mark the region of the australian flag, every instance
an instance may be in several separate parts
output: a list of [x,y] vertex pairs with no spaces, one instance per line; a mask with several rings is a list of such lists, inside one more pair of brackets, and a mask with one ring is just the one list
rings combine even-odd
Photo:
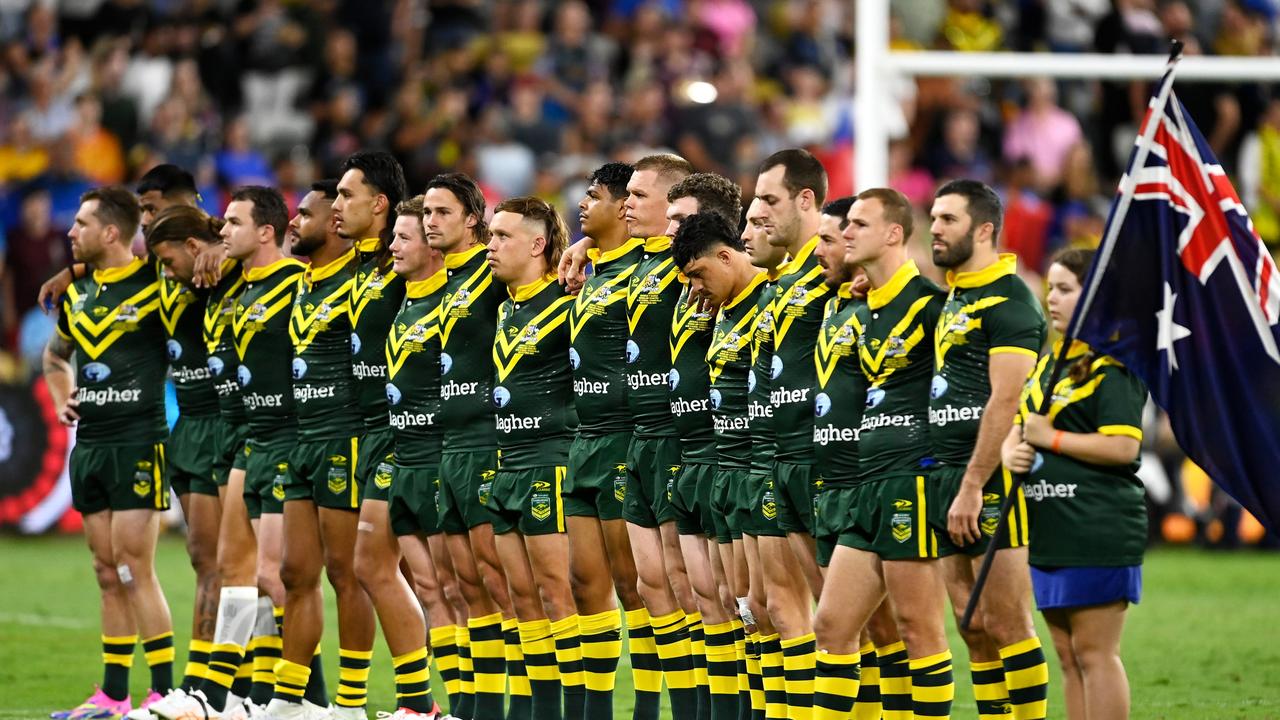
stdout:
[[1213,480],[1271,530],[1280,529],[1280,332],[1280,274],[1219,162],[1172,89],[1174,59],[1156,91],[1107,222],[1107,229],[1073,319],[1077,336],[1098,351],[1116,357],[1146,382],[1156,402],[1168,413],[1179,445]]

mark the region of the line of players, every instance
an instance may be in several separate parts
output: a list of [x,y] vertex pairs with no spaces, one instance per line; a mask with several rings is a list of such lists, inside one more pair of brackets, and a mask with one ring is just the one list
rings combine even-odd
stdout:
[[[533,197],[503,201],[486,228],[483,195],[465,176],[436,177],[419,200],[407,200],[400,168],[384,153],[356,153],[337,184],[317,184],[290,221],[277,191],[243,187],[233,195],[222,227],[196,210],[186,174],[167,168],[139,185],[148,244],[164,271],[129,256],[131,194],[108,188],[86,197],[72,233],[75,256],[95,269],[69,286],[46,374],[66,421],[80,420],[72,483],[89,532],[104,600],[104,687],[68,717],[128,711],[125,640],[139,628],[148,642],[172,633],[149,559],[166,475],[184,499],[200,592],[186,677],[171,694],[148,698],[146,713],[169,719],[264,713],[277,718],[314,717],[327,702],[316,648],[322,623],[318,572],[324,566],[338,598],[341,672],[334,717],[362,717],[376,611],[395,662],[398,714],[431,714],[427,635],[457,718],[608,718],[625,621],[639,718],[655,717],[664,681],[674,718],[948,716],[954,687],[942,620],[943,591],[962,609],[1005,488],[998,455],[1045,331],[1038,304],[995,250],[1001,205],[989,188],[964,180],[941,188],[933,208],[934,262],[953,271],[949,295],[924,279],[906,256],[912,214],[902,195],[883,188],[825,205],[826,172],[808,152],[787,149],[763,163],[744,232],[737,234],[742,199],[736,185],[667,154],[599,167],[579,208],[585,239],[570,248],[556,209]],[[980,714],[1043,717],[1047,671],[1027,606],[1026,527],[1020,513],[1002,544],[979,622],[966,636]],[[183,417],[164,449],[162,423],[151,422],[164,366],[157,349],[167,346]],[[154,692],[165,694],[164,653],[147,645]],[[219,393],[213,404],[183,403],[186,380]],[[850,274],[858,267],[870,282],[865,301],[854,299]],[[309,266],[281,254],[286,231]],[[147,461],[152,480],[143,494],[135,477]],[[199,342],[182,333],[196,317]]]

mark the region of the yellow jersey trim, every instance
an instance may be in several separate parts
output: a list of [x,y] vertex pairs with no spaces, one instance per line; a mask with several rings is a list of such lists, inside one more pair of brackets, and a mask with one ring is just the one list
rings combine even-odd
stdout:
[[1106,425],[1099,427],[1097,432],[1105,436],[1118,436],[1129,437],[1141,442],[1143,438],[1143,434],[1141,430],[1133,426],[1125,425]]
[[912,279],[920,275],[918,268],[913,260],[908,260],[905,264],[899,267],[887,283],[883,287],[871,289],[868,294],[867,299],[870,309],[877,310],[887,305],[900,293]]
[[596,248],[592,248],[587,251],[589,259],[594,263],[607,263],[624,256],[633,250],[645,244],[645,240],[638,238],[630,238],[618,247],[608,251],[602,252]]
[[847,282],[840,285],[837,289],[837,296],[842,299],[853,299],[853,282]]
[[305,264],[293,258],[288,257],[284,257],[265,266],[244,270],[244,277],[247,282],[253,282],[261,280],[273,274],[283,268],[291,266],[305,267]]
[[668,236],[653,236],[643,239],[645,252],[661,252],[669,249],[672,245],[672,238]]
[[788,257],[786,261],[777,267],[777,277],[797,271],[812,254],[815,250],[819,239],[819,235],[814,235],[805,243],[797,254],[793,257]]
[[1016,274],[1017,264],[1016,254],[1010,253],[1001,253],[995,262],[982,269],[976,271],[959,273],[948,271],[946,279],[951,286],[961,288],[973,288],[985,286],[1004,276]]
[[135,258],[131,262],[125,265],[111,268],[107,268],[93,271],[93,280],[99,284],[118,282],[128,277],[146,264],[143,258]]
[[517,288],[513,291],[508,288],[509,295],[515,302],[524,302],[534,297],[551,283],[556,281],[556,275],[548,273],[542,276],[538,279],[532,282]]
[[721,308],[721,310],[728,310],[736,306],[752,293],[755,289],[767,279],[765,273],[761,272],[753,276],[745,288],[735,297]]
[[313,265],[308,268],[304,275],[304,281],[310,284],[321,281],[334,275],[354,259],[356,250],[354,246],[342,255],[329,263],[318,267]]
[[418,299],[429,295],[437,290],[445,284],[447,280],[447,275],[446,270],[442,269],[425,279],[417,281],[406,281],[406,296],[411,299]]
[[373,252],[378,251],[382,246],[382,239],[379,237],[371,237],[356,241],[353,246],[353,250],[364,253]]

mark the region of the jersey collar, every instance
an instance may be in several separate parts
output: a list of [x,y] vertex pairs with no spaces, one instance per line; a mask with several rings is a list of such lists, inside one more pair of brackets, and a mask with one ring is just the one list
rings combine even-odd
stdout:
[[479,253],[486,251],[486,246],[483,244],[477,244],[465,250],[460,252],[445,255],[445,267],[448,269],[455,269],[466,264]]
[[723,306],[722,310],[728,310],[737,305],[750,295],[755,289],[767,279],[767,275],[762,271],[753,276],[753,277],[745,288],[731,301]]
[[517,302],[523,302],[527,301],[535,296],[550,284],[556,282],[557,278],[554,273],[549,273],[534,281],[509,292],[511,298]]
[[317,267],[313,265],[308,268],[306,272],[306,279],[308,283],[315,283],[326,279],[332,276],[344,268],[355,257],[356,249],[353,247],[344,254],[332,261],[322,266]]
[[382,239],[379,237],[371,237],[359,240],[354,243],[353,249],[362,253],[369,253],[378,251],[382,246]]
[[668,236],[663,235],[648,237],[643,239],[645,252],[660,252],[668,250],[672,244],[672,238]]
[[630,238],[618,247],[610,251],[602,252],[595,248],[589,249],[587,253],[589,258],[593,264],[606,264],[619,258],[646,244],[645,240],[638,238]]
[[884,286],[870,290],[867,297],[869,309],[877,310],[889,304],[905,287],[910,280],[920,275],[918,268],[913,260],[909,260],[898,269]]
[[225,258],[220,265],[220,277],[224,278],[232,276],[238,266],[239,261],[229,258]]
[[948,271],[946,278],[951,286],[959,288],[975,288],[989,284],[1006,275],[1012,275],[1016,273],[1016,255],[1012,253],[1001,253],[995,262],[982,269],[976,271],[959,273]]
[[[1091,351],[1090,346],[1084,342],[1079,340],[1074,340],[1067,353],[1066,360],[1072,360],[1082,356]],[[1060,339],[1054,342],[1052,353],[1053,357],[1057,357],[1061,350],[1062,340]]]
[[118,282],[128,277],[146,264],[143,258],[139,258],[135,257],[130,263],[122,266],[97,270],[93,270],[93,280],[99,284]]
[[266,278],[282,268],[292,266],[303,266],[303,263],[291,257],[284,257],[265,266],[244,270],[244,276],[246,281],[253,282]]
[[838,297],[842,299],[853,299],[853,282],[851,281],[842,284],[838,287],[837,292]]
[[797,254],[793,257],[788,257],[786,261],[777,268],[778,277],[798,271],[810,257],[816,248],[819,239],[819,235],[814,235],[805,243]]
[[411,299],[418,299],[429,295],[439,290],[445,283],[447,279],[447,273],[443,268],[426,279],[415,281],[406,282],[406,296]]

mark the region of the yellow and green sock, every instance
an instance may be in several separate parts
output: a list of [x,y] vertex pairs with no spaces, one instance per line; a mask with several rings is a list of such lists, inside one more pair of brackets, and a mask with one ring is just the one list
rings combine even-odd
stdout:
[[339,707],[354,708],[364,707],[367,703],[368,681],[370,674],[372,650],[356,650],[339,648],[339,682],[334,703]]
[[1005,684],[1005,676],[1002,662],[998,660],[977,662],[970,660],[970,671],[979,720],[1004,720],[1008,717],[1009,703],[1009,694]]
[[531,720],[556,720],[561,717],[561,680],[557,657],[557,648],[550,621],[545,619],[522,622],[518,624],[523,653],[532,693]]
[[813,632],[799,637],[786,639],[781,642],[783,656],[788,715],[791,720],[809,720],[812,716],[816,653],[816,641]]
[[692,648],[684,612],[678,609],[672,613],[658,617],[650,617],[664,679],[667,686],[673,720],[696,720],[698,711],[698,694]]
[[431,648],[431,654],[434,660],[448,699],[450,713],[458,709],[461,682],[459,672],[459,661],[455,625],[445,625],[431,628],[429,632]]
[[173,668],[175,657],[174,637],[172,631],[168,631],[143,640],[143,647],[146,661],[149,667],[151,679],[151,689],[164,696],[173,689]]
[[868,642],[860,648],[860,670],[859,674],[860,682],[858,693],[854,707],[853,720],[881,720],[882,712],[880,689],[880,673],[876,649],[873,643]]
[[955,691],[952,656],[950,650],[930,656],[909,660],[914,718],[918,719],[931,718],[950,718]]
[[704,648],[708,681],[709,717],[713,720],[737,720],[739,703],[739,686],[737,672],[737,656],[734,644],[734,629],[732,623],[725,622],[705,626],[703,630],[705,639]]
[[474,718],[475,704],[475,691],[473,658],[471,654],[470,629],[465,625],[457,625],[455,635],[458,651],[460,690],[457,716],[461,718]]
[[860,691],[860,653],[856,651],[848,654],[831,653],[823,650],[816,653],[814,689],[812,703],[812,716],[814,720],[849,720]]
[[912,720],[914,716],[912,693],[912,680],[907,651],[904,643],[900,641],[875,649],[880,675],[880,695],[884,720]]
[[181,686],[184,690],[191,691],[198,689],[206,676],[208,664],[213,645],[212,641],[192,638],[189,643],[187,659],[184,668]]
[[999,650],[1014,720],[1043,720],[1047,714],[1048,667],[1040,640],[1034,636]]
[[525,662],[518,621],[514,618],[504,618],[502,623],[507,671],[507,689],[508,699],[507,720],[528,720],[532,712],[532,690]]
[[584,715],[585,720],[610,720],[613,716],[613,698],[621,652],[621,630],[622,620],[619,611],[615,608],[598,614],[579,616],[582,662],[586,692]]
[[397,709],[402,708],[424,715],[431,712],[435,704],[431,694],[429,659],[427,648],[423,647],[392,658],[393,664]]
[[101,639],[102,643],[102,656],[104,667],[104,672],[101,690],[111,699],[119,701],[129,697],[129,676],[137,640],[137,635],[119,636],[102,635]]
[[506,679],[506,658],[501,613],[495,613],[487,616],[470,618],[467,623],[470,640],[470,648],[473,670],[474,703],[473,716],[480,718],[489,717],[498,718],[502,717]]
[[765,703],[765,716],[767,720],[786,720],[788,716],[786,685],[784,666],[784,657],[779,634],[773,633],[760,638],[762,680]]
[[662,683],[662,671],[656,642],[651,623],[650,615],[645,607],[626,611],[625,618],[627,629],[628,652],[631,662],[635,702],[632,720],[657,720],[659,712]]

